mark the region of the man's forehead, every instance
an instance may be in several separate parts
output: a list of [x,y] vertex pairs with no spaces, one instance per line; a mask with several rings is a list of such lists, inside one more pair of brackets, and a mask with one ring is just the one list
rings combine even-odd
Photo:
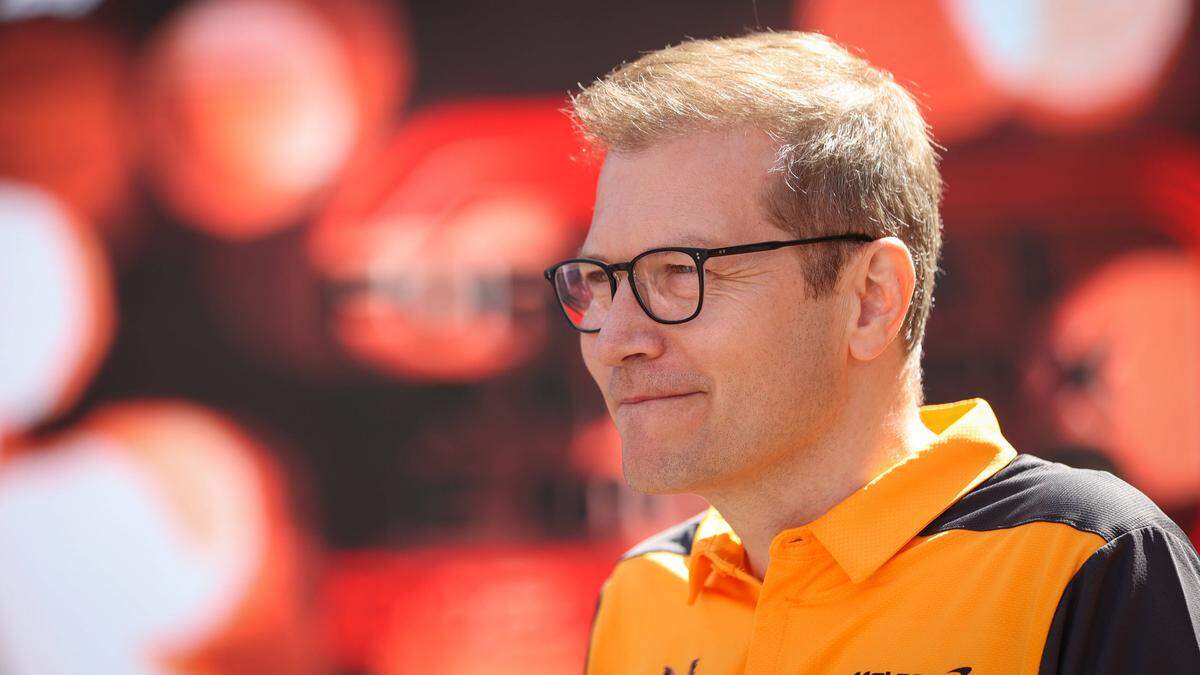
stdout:
[[586,241],[580,250],[581,256],[610,261],[628,260],[646,249],[668,246],[683,246],[707,248],[772,238],[771,228],[764,229],[766,218],[761,199],[768,185],[778,178],[771,175],[772,147],[764,136],[733,130],[691,133],[635,151],[608,153],[597,190],[596,208]]
[[715,248],[757,241],[785,238],[784,232],[771,222],[756,193],[749,191],[745,198],[718,203],[698,200],[687,207],[675,209],[638,208],[629,204],[597,203],[597,208],[584,243],[580,248],[578,256],[612,262],[626,261],[646,250],[663,247]]

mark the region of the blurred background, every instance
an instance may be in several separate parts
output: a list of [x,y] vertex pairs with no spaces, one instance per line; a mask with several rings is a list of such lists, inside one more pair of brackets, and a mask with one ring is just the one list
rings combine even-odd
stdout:
[[617,437],[539,272],[579,246],[589,221],[596,173],[562,113],[566,93],[636,55],[686,38],[737,34],[756,28],[822,30],[890,70],[921,99],[944,154],[946,244],[924,359],[929,402],[985,396],[1010,440],[1022,451],[1119,474],[1153,497],[1196,540],[1200,528],[1200,17],[1187,0],[1023,0],[532,2],[333,0],[0,0],[0,673],[477,673],[560,673],[580,670],[598,586],[626,546],[704,507],[696,497],[646,498],[622,486]]

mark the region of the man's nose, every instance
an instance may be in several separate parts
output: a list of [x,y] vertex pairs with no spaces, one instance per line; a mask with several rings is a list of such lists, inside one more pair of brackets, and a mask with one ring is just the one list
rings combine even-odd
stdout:
[[632,360],[657,358],[663,350],[662,326],[651,319],[642,309],[633,293],[631,278],[626,274],[618,278],[617,291],[597,334],[595,347],[598,358],[607,366],[626,365]]

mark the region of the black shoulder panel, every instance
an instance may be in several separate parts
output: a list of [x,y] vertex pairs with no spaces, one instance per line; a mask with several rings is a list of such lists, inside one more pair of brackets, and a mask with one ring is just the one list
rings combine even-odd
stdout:
[[1107,673],[1200,673],[1200,558],[1188,540],[1168,534],[1160,528],[1152,526],[1125,533],[1097,550],[1079,569],[1062,594],[1045,641],[1039,671],[1043,675],[1065,675]]
[[668,552],[675,553],[685,556],[690,555],[694,537],[700,523],[706,512],[702,512],[685,521],[669,528],[642,541],[624,554],[620,560],[624,560],[655,552]]
[[958,501],[926,527],[919,535],[925,536],[956,529],[982,531],[1010,528],[1034,522],[1056,522],[1096,534],[1108,541],[1140,528],[1159,527],[1185,539],[1185,535],[1162,511],[1141,492],[1108,472],[1078,469],[1046,461],[1031,455],[1022,454]]

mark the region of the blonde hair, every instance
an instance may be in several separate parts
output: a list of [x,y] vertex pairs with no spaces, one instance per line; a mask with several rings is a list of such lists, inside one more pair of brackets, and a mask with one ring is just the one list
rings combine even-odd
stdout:
[[[692,130],[753,126],[779,144],[774,170],[782,177],[764,197],[765,212],[778,226],[801,237],[850,232],[899,237],[909,248],[915,263],[916,286],[903,329],[906,352],[918,354],[931,307],[935,272],[941,245],[940,201],[942,188],[935,145],[913,97],[887,74],[820,34],[796,32],[761,32],[735,38],[694,40],[653,52],[618,67],[572,97],[572,116],[594,146],[609,151],[633,151]],[[805,277],[817,297],[831,292],[850,253],[850,245],[831,244],[802,251]]]

